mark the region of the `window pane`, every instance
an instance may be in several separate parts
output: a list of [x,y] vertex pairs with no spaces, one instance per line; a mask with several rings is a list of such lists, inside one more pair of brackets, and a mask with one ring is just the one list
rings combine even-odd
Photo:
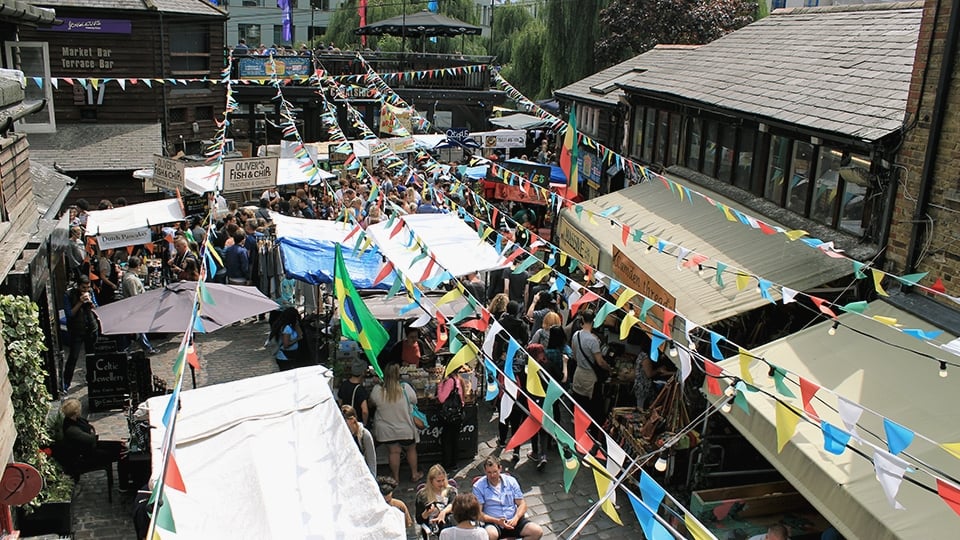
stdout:
[[729,183],[731,182],[731,176],[733,165],[734,149],[736,130],[733,126],[727,125],[723,125],[720,129],[720,137],[719,142],[720,158],[719,169],[717,177],[720,180]]
[[[19,68],[27,78],[48,76],[49,74],[45,66],[46,62],[43,48],[35,46],[19,46],[20,63]],[[48,100],[43,108],[22,118],[22,122],[26,124],[38,124],[43,125],[50,124],[51,120],[50,108],[53,104],[51,97],[47,95],[47,89],[28,83],[24,89],[24,101],[31,101]]]
[[673,165],[679,162],[678,161],[680,144],[680,134],[681,118],[679,114],[670,114],[670,128],[669,153],[667,165]]
[[842,159],[839,174],[844,187],[844,193],[841,202],[842,206],[840,212],[840,228],[857,235],[863,235],[864,207],[867,196],[867,187],[869,183],[869,174],[870,162],[867,156],[852,155],[850,161]]
[[792,144],[792,140],[786,137],[773,135],[771,138],[769,159],[767,166],[767,174],[764,189],[764,197],[781,206],[785,186],[786,176],[786,171],[789,165],[790,152]]
[[648,162],[652,161],[652,157],[655,127],[656,127],[656,110],[649,108],[646,111],[646,115],[643,142],[643,149],[642,158]]
[[209,40],[205,29],[178,29],[170,31],[170,51],[173,53],[209,53]]
[[661,164],[665,164],[666,160],[668,141],[669,114],[665,111],[659,111],[658,116],[658,125],[656,141],[656,163]]
[[706,122],[705,135],[705,145],[702,172],[709,176],[714,176],[717,150],[718,124],[715,120],[711,120]]
[[635,111],[632,129],[632,137],[633,145],[631,153],[631,156],[640,158],[642,151],[644,116],[645,109],[638,107]]
[[[283,40],[283,25],[274,25],[273,40],[272,44],[277,45],[286,45],[291,44],[291,40]],[[296,35],[295,27],[291,24],[291,37],[295,37]]]
[[790,182],[787,193],[787,209],[801,214],[805,214],[806,203],[810,189],[810,185],[808,175],[814,147],[810,143],[797,141],[795,145],[794,149]]
[[755,131],[751,128],[741,128],[740,133],[740,139],[738,145],[737,164],[734,173],[734,185],[746,190],[751,190],[751,177],[754,153]]
[[260,24],[238,24],[238,31],[239,39],[245,39],[248,46],[255,48],[261,43]]
[[700,160],[701,138],[701,123],[699,118],[688,118],[687,133],[687,142],[686,165],[689,169],[699,170]]
[[814,186],[814,197],[811,212],[811,218],[819,222],[832,226],[835,212],[838,203],[839,177],[840,160],[842,153],[838,150],[826,147],[822,147],[818,158],[817,179]]

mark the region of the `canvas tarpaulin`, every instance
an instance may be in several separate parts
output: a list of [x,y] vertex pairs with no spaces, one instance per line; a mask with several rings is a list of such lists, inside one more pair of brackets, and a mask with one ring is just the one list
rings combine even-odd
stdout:
[[180,201],[176,199],[163,199],[104,210],[89,211],[86,226],[86,235],[93,235],[115,233],[180,221],[184,219],[184,214]]
[[[938,376],[938,363],[907,351],[915,350],[956,361],[956,357],[876,321],[852,314],[839,315],[841,325],[833,336],[827,335],[832,322],[826,321],[751,351],[788,371],[874,411],[919,434],[904,452],[954,478],[960,477],[960,460],[920,437],[919,433],[940,443],[960,442],[960,397],[952,378],[943,379]],[[781,453],[777,452],[775,401],[761,393],[745,392],[750,414],[735,406],[727,418],[846,538],[883,539],[918,539],[941,538],[960,527],[960,517],[938,497],[933,479],[929,475],[908,472],[906,476],[934,489],[932,493],[904,479],[895,498],[906,508],[895,511],[888,502],[870,461],[846,448],[840,456],[824,450],[824,437],[819,427],[802,421]],[[931,325],[883,301],[873,301],[865,311],[866,316],[893,317],[902,328],[932,330]],[[812,404],[820,418],[841,429],[846,429],[839,415],[837,397],[821,389]],[[886,449],[884,425],[878,416],[864,411],[856,429],[865,440]],[[774,379],[768,376],[768,365],[754,360],[750,371],[756,385],[777,396]],[[726,371],[740,375],[739,359],[735,358],[719,363]],[[802,409],[801,392],[795,384],[787,383],[797,399],[781,398]],[[874,448],[851,440],[849,445],[872,457]],[[954,337],[944,333],[935,340],[943,344]]]
[[[180,394],[180,409],[175,428],[175,456],[187,493],[165,487],[177,533],[162,532],[163,538],[263,538],[304,539],[343,538],[376,540],[405,538],[403,516],[385,502],[341,416],[329,386],[332,373],[320,365],[191,390]],[[162,396],[148,400],[154,477],[161,470],[164,429],[161,419],[170,397]]]

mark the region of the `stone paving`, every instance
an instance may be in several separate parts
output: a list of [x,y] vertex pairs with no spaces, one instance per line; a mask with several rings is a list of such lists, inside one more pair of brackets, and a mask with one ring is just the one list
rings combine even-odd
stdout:
[[[575,523],[597,498],[592,472],[586,466],[581,469],[569,493],[563,491],[561,464],[558,458],[552,458],[543,472],[537,471],[533,463],[528,463],[525,454],[529,447],[525,444],[519,464],[504,463],[504,468],[518,479],[529,507],[528,517],[544,527],[546,539],[568,538]],[[276,372],[276,364],[263,345],[268,329],[265,322],[249,322],[239,326],[227,327],[210,334],[197,336],[202,365],[196,377],[198,387],[206,386]],[[106,475],[100,471],[83,475],[74,503],[74,538],[81,540],[127,540],[135,538],[131,515],[133,495],[114,493],[113,503],[107,501]],[[643,538],[642,533],[629,504],[621,495],[617,511],[626,526],[620,527],[599,511],[582,531],[579,537],[603,540],[616,537]],[[495,421],[490,422],[494,409],[488,404],[481,404],[478,454],[472,462],[456,472],[457,480],[468,482],[483,473],[480,463],[485,456],[501,450],[495,446],[497,427]],[[161,352],[151,358],[153,374],[162,378],[172,387],[172,364],[180,336],[173,336],[165,340],[153,340]],[[87,416],[104,439],[128,438],[125,415],[119,411],[112,413],[92,413]],[[415,487],[407,480],[403,480],[395,494],[413,510]],[[68,396],[85,399],[87,389],[82,385],[73,388]],[[83,367],[79,366],[75,381],[84,381]],[[404,462],[401,478],[408,479],[410,475]],[[183,389],[192,388],[188,372]],[[424,472],[433,463],[421,463],[420,467]],[[379,473],[388,475],[385,465],[381,465]],[[408,533],[408,539],[418,538],[411,529]]]

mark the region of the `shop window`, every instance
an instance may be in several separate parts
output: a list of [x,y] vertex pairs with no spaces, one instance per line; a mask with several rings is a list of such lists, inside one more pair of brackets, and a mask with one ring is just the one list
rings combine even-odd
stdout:
[[273,25],[273,40],[272,44],[279,45],[287,45],[291,44],[296,38],[296,31],[295,27],[291,24],[291,40],[284,40],[283,35],[283,25]]
[[643,148],[642,159],[648,162],[652,162],[656,122],[656,110],[648,107],[646,110],[643,141]]
[[838,193],[841,188],[839,175],[841,152],[833,148],[822,147],[818,156],[817,177],[814,185],[813,202],[810,217],[814,220],[829,226],[833,226],[834,218],[838,204]]
[[171,59],[170,68],[172,74],[207,74],[210,70],[210,47],[207,29],[202,27],[198,28],[185,25],[181,27],[175,27],[170,30],[170,51]]
[[786,195],[787,199],[786,203],[788,209],[794,212],[805,215],[810,189],[810,169],[814,151],[814,146],[807,142],[797,141],[794,147],[790,177]]
[[704,144],[704,150],[703,167],[700,171],[709,176],[713,176],[715,172],[716,161],[718,145],[717,142],[719,127],[718,121],[710,120],[705,123]]
[[631,156],[639,158],[642,154],[644,116],[645,108],[641,107],[636,107],[634,111],[633,121],[631,130],[632,146]]
[[197,121],[209,121],[214,120],[213,113],[213,106],[203,106],[201,107],[196,107],[194,119]]
[[238,39],[244,39],[248,47],[257,48],[261,42],[261,26],[258,24],[238,24]]
[[669,148],[667,163],[667,165],[673,165],[679,163],[680,136],[681,118],[679,114],[670,114],[670,125]]
[[187,108],[172,108],[168,110],[169,123],[183,123],[187,121]]
[[719,149],[719,165],[717,177],[720,180],[727,183],[731,183],[734,155],[734,147],[736,140],[736,127],[725,124],[720,126]]
[[790,153],[792,148],[792,139],[774,134],[771,138],[769,155],[764,188],[764,197],[781,206],[784,204],[783,199],[787,177],[787,170],[789,166]]
[[865,211],[865,204],[867,199],[871,164],[868,156],[845,154],[841,159],[839,174],[843,187],[839,220],[839,228],[859,236],[864,233]]
[[751,190],[751,179],[754,151],[754,146],[756,133],[753,129],[742,127],[740,130],[740,135],[738,145],[736,166],[734,170],[734,185],[745,190]]
[[701,120],[698,118],[687,118],[687,136],[686,159],[686,166],[690,169],[695,170],[699,170],[700,164],[701,142]]
[[28,80],[34,77],[41,77],[43,81],[42,88],[34,84],[27,84],[24,93],[24,101],[35,101],[46,100],[45,106],[40,110],[17,121],[17,130],[27,133],[51,133],[56,132],[56,127],[53,97],[53,88],[50,82],[50,67],[48,43],[44,42],[5,42],[6,64],[22,71]]
[[669,130],[669,113],[662,111],[658,111],[657,126],[657,133],[655,143],[655,162],[662,165],[666,164]]

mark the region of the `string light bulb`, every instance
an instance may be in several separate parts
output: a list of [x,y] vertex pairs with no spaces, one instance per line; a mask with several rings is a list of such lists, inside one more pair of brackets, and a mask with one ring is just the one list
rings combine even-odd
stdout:
[[661,472],[665,472],[668,467],[668,463],[667,459],[661,456],[656,460],[654,467],[657,471]]
[[839,321],[835,321],[832,325],[828,330],[828,335],[833,336],[835,335],[840,324]]
[[734,396],[731,396],[721,407],[721,412],[722,412],[726,414],[731,413],[734,400]]
[[698,276],[703,277],[705,272],[704,273],[704,268],[702,264],[698,264],[698,268],[697,272]]
[[612,219],[610,221],[610,227],[615,229],[617,227],[617,223]]
[[735,387],[731,384],[725,388],[724,393],[727,397],[732,397],[736,395],[737,391]]
[[674,358],[678,356],[678,351],[676,345],[671,339],[670,344],[668,350],[668,354],[670,357],[674,357]]
[[939,376],[942,378],[946,378],[948,375],[947,367],[947,363],[944,361],[940,361],[939,372]]
[[647,246],[646,253],[648,253],[652,252],[654,246],[651,244]]

